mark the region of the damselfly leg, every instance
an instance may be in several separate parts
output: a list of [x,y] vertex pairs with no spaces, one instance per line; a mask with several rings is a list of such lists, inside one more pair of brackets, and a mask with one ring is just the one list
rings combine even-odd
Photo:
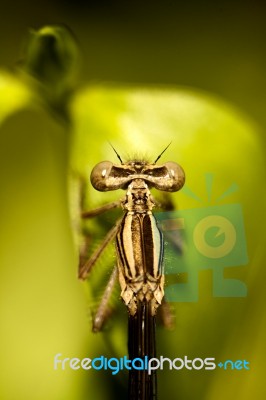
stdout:
[[[78,275],[79,279],[85,280],[89,275],[92,269],[110,242],[114,241],[119,225],[119,220],[108,232],[102,241],[89,258],[88,259],[89,248],[91,241],[85,230],[83,233],[83,240],[80,247],[79,258],[79,266]],[[114,288],[117,281],[117,267],[115,265],[105,288],[104,292],[98,305],[92,321],[92,328],[93,332],[97,332],[101,331],[106,320],[107,320],[111,313],[109,306],[109,302]],[[81,219],[87,219],[103,214],[105,212],[113,209],[120,205],[120,201],[116,201],[105,205],[94,210],[86,211],[81,210]]]

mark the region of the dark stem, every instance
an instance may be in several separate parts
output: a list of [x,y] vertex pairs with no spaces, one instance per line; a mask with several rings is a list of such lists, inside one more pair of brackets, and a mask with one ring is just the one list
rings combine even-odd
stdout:
[[[156,325],[155,316],[151,316],[151,310],[150,303],[146,301],[138,303],[137,311],[134,316],[129,315],[128,328],[128,343],[129,359],[132,360],[136,358],[140,358],[144,360],[146,355],[148,359],[156,357],[155,329]],[[141,370],[131,369],[129,372],[128,392],[130,400],[157,400],[157,386],[156,371],[152,371],[150,375],[148,374],[148,370]],[[139,366],[140,362],[135,364]]]

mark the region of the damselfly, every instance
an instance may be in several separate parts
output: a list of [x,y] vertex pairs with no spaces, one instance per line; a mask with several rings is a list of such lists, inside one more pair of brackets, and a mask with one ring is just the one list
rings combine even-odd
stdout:
[[[124,163],[118,153],[114,150],[122,164],[116,165],[108,161],[101,162],[93,168],[90,179],[92,185],[96,190],[105,192],[120,189],[126,190],[126,195],[122,200],[116,201],[94,210],[82,213],[82,218],[89,218],[116,207],[121,206],[124,211],[124,215],[108,233],[102,244],[85,263],[82,256],[78,275],[82,279],[86,279],[91,269],[109,242],[115,238],[116,244],[117,264],[112,273],[93,321],[93,331],[100,331],[107,314],[107,305],[115,283],[118,277],[121,289],[121,297],[127,307],[129,316],[128,329],[129,338],[128,343],[129,358],[132,360],[136,358],[155,357],[156,353],[155,342],[155,319],[158,307],[162,304],[164,290],[163,254],[164,250],[162,234],[158,227],[152,211],[156,203],[150,192],[151,188],[167,192],[174,192],[180,190],[184,184],[185,178],[183,169],[174,162],[167,162],[159,166],[155,165],[166,149],[158,156],[153,164],[142,160],[132,160]],[[147,371],[132,369],[129,375],[129,399],[143,400],[156,399],[156,373],[149,375]]]

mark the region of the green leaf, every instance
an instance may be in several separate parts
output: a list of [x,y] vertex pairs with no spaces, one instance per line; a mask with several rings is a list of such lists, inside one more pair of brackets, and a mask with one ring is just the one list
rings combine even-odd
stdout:
[[20,109],[24,107],[32,98],[32,94],[30,89],[18,78],[14,75],[4,70],[0,70],[0,124],[10,115]]
[[[186,184],[183,191],[170,195],[177,209],[203,212],[210,207],[217,206],[224,207],[236,203],[242,205],[249,262],[247,266],[237,265],[223,269],[224,276],[237,280],[246,285],[250,294],[248,298],[218,298],[213,296],[213,269],[202,271],[197,277],[198,301],[190,303],[172,303],[176,313],[176,329],[172,332],[166,332],[159,328],[158,339],[158,353],[173,358],[188,354],[192,357],[212,356],[217,358],[236,357],[249,347],[252,336],[242,336],[243,325],[248,328],[250,315],[243,316],[248,301],[256,300],[259,308],[263,309],[263,303],[258,300],[254,284],[255,271],[263,271],[263,257],[265,237],[265,167],[263,149],[260,138],[261,133],[257,125],[242,112],[232,105],[210,94],[188,88],[124,87],[113,85],[94,85],[83,89],[76,97],[73,103],[72,112],[74,127],[74,140],[72,148],[72,167],[75,172],[87,180],[86,205],[90,209],[123,197],[123,191],[103,193],[95,191],[89,183],[89,175],[94,165],[100,161],[107,160],[120,164],[109,143],[110,141],[123,160],[139,157],[145,157],[152,162],[171,140],[171,145],[163,155],[159,162],[174,161],[182,165],[186,174]],[[193,399],[199,393],[205,398],[209,375],[204,371],[197,371],[198,379],[194,381],[195,391],[191,390],[191,375],[185,371],[179,371],[178,389],[180,398]],[[160,376],[159,385],[162,399],[164,392],[175,393],[176,387],[176,380],[172,372],[165,371]],[[97,218],[89,227],[92,239],[98,241],[102,238],[109,225],[109,217],[106,213],[101,220],[101,230]],[[122,356],[121,334],[125,335],[122,343],[126,343],[126,330],[125,321],[121,319],[120,328],[109,326],[109,339],[113,330],[121,329],[117,340],[112,336],[118,356]],[[233,352],[227,345],[228,341],[233,341],[236,347]],[[97,282],[89,278],[87,283],[92,286]],[[176,276],[176,283],[182,282],[183,277]],[[244,357],[252,357],[248,350]],[[263,291],[262,282],[259,290]],[[186,275],[184,282],[190,278]]]

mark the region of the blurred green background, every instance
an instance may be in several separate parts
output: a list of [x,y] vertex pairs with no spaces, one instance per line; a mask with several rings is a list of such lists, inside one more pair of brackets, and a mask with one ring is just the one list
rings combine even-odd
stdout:
[[[248,265],[225,271],[225,277],[240,279],[248,286],[248,298],[213,298],[211,271],[204,271],[200,277],[199,303],[176,303],[176,329],[171,333],[158,328],[158,353],[171,358],[187,355],[191,357],[215,357],[219,360],[246,359],[251,363],[251,371],[164,371],[159,374],[159,398],[196,399],[264,399],[265,313],[265,214],[265,150],[266,102],[265,5],[260,1],[212,2],[149,2],[95,1],[20,3],[2,1],[0,9],[0,184],[1,332],[0,336],[1,372],[0,394],[2,399],[99,399],[126,398],[126,375],[115,378],[108,372],[53,371],[53,358],[58,352],[67,357],[121,356],[126,353],[126,313],[122,304],[117,300],[118,316],[114,317],[103,334],[93,335],[90,331],[89,305],[94,302],[90,288],[76,279],[77,253],[68,205],[68,159],[73,170],[86,176],[95,163],[104,159],[116,160],[106,141],[111,141],[123,157],[129,153],[142,152],[153,160],[169,141],[174,141],[163,158],[178,161],[186,170],[188,186],[202,198],[206,199],[204,174],[209,171],[215,175],[212,204],[234,182],[240,187],[238,191],[221,204],[241,203],[243,208],[249,259]],[[74,32],[80,47],[82,63],[79,85],[69,104],[70,125],[47,110],[40,94],[33,84],[9,70],[22,56],[22,44],[26,42],[29,28],[37,29],[46,24],[64,23]],[[122,193],[96,193],[88,188],[87,205],[91,207],[118,197]],[[180,209],[198,208],[199,204],[182,192],[173,199]],[[111,217],[90,226],[101,236],[112,221]],[[74,183],[71,187],[72,217],[75,216],[77,189]],[[112,264],[112,253],[105,265]],[[101,269],[100,264],[94,278]]]

